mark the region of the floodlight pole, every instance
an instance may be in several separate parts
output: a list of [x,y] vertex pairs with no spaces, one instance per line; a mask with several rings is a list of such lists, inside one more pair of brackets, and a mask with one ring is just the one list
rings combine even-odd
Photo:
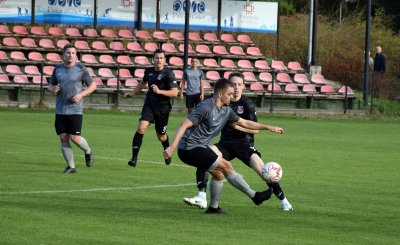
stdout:
[[367,0],[367,4],[366,21],[366,36],[365,41],[364,68],[364,91],[363,96],[364,102],[364,106],[368,106],[368,80],[369,74],[368,76],[369,70],[369,59],[370,35],[371,12],[371,0]]
[[185,18],[185,31],[184,48],[184,71],[187,69],[188,65],[188,54],[189,36],[189,25],[190,7],[190,0],[186,0]]
[[[313,1],[315,0],[310,0],[309,13],[309,29],[308,46],[308,53],[307,62],[308,70],[311,63],[312,55],[312,51],[313,29]],[[309,71],[310,73],[310,70]]]

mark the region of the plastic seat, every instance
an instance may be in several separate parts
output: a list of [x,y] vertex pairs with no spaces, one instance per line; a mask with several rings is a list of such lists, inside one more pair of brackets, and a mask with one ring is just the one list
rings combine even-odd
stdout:
[[104,85],[102,79],[97,77],[94,77],[93,80],[95,83],[97,87],[97,88],[101,88],[105,86]]
[[19,35],[29,35],[29,33],[28,33],[26,28],[23,26],[14,26],[13,29],[13,33]]
[[221,78],[220,77],[220,76],[218,72],[216,71],[207,71],[206,74],[206,79],[209,80],[216,81]]
[[[340,94],[346,94],[346,86],[342,85],[338,90],[337,93]],[[347,95],[354,95],[354,93],[351,88],[347,86]]]
[[206,81],[203,81],[203,89],[206,90],[212,90],[212,87],[210,83]]
[[83,30],[83,36],[94,38],[98,38],[99,36],[96,30],[92,28],[87,28]]
[[0,65],[0,74],[4,74],[3,70],[2,69]]
[[36,41],[31,38],[27,37],[23,38],[21,40],[21,45],[28,48],[37,48],[37,46],[35,42]]
[[[188,48],[188,53],[193,53],[191,54],[195,53],[191,45],[189,43]],[[185,45],[184,44],[180,44],[179,47],[179,51],[183,53],[184,51],[184,47]]]
[[162,50],[167,53],[174,53],[178,52],[175,47],[172,43],[166,43],[162,44]]
[[5,46],[12,47],[18,47],[20,46],[17,41],[14,37],[6,37],[3,39],[3,43]]
[[11,32],[9,30],[8,26],[4,25],[0,25],[0,34],[11,34]]
[[288,69],[294,71],[304,71],[304,70],[301,66],[299,62],[289,62],[288,65]]
[[271,74],[267,72],[261,72],[259,75],[259,79],[261,82],[268,83],[272,83],[273,79]]
[[260,52],[259,48],[255,47],[248,47],[246,51],[246,53],[252,56],[261,57],[264,55]]
[[211,52],[208,46],[207,45],[199,44],[201,45],[197,45],[196,48],[196,52],[200,54],[211,54]]
[[203,41],[199,34],[200,33],[194,32],[189,32],[189,35],[188,36],[190,41]]
[[222,42],[235,43],[236,41],[232,35],[230,34],[221,34],[221,38],[220,38]]
[[[119,76],[122,78],[131,78],[133,77],[128,69],[124,68],[120,68],[119,71]],[[118,75],[118,71],[117,69],[117,73]]]
[[43,69],[43,74],[46,75],[51,76],[55,67],[53,66],[44,66]]
[[117,63],[119,63],[125,65],[133,65],[133,63],[130,58],[129,56],[125,55],[121,55],[117,56]]
[[287,84],[285,87],[285,92],[288,93],[296,93],[294,94],[300,93],[299,89],[298,88],[295,84]]
[[47,35],[42,27],[38,26],[33,26],[32,28],[31,26],[30,32],[32,35],[47,36]]
[[255,92],[259,92],[263,93],[266,92],[262,84],[258,83],[253,83],[251,84],[250,85],[250,91]]
[[0,83],[4,83],[2,84],[6,83],[10,83],[10,81],[7,75],[3,74],[0,74]]
[[118,31],[118,35],[120,38],[133,39],[134,37],[131,31],[126,29],[122,29]]
[[58,48],[63,49],[65,45],[69,44],[71,43],[67,40],[58,40],[56,44],[56,45]]
[[76,49],[83,50],[89,50],[91,49],[88,44],[87,41],[83,40],[76,40],[74,44],[74,47],[75,45]]
[[8,60],[7,54],[3,51],[0,50],[0,60]]
[[238,63],[238,67],[244,69],[253,69],[253,67],[250,61],[248,60],[239,60]]
[[253,72],[243,72],[244,80],[247,82],[257,82],[257,78],[256,80],[255,76]]
[[23,84],[29,84],[29,82],[28,78],[24,75],[15,75],[13,79],[14,83]]
[[184,66],[183,60],[179,57],[171,57],[169,60],[170,65],[173,66]]
[[134,61],[135,64],[142,65],[151,65],[146,56],[135,56]]
[[110,87],[117,87],[118,83],[120,88],[121,86],[122,88],[122,86],[121,82],[116,79],[118,78],[109,78],[107,81],[107,86]]
[[60,28],[56,27],[50,27],[48,31],[49,35],[52,36],[60,36],[58,37],[64,36],[64,34]]
[[92,44],[92,48],[96,50],[108,50],[108,49],[103,41],[94,41]]
[[144,30],[140,30],[136,31],[136,38],[138,39],[142,39],[147,40],[151,39],[151,38],[148,32]]
[[47,53],[46,58],[46,60],[53,62],[62,62],[62,61],[59,54],[57,53]]
[[232,60],[230,59],[222,59],[221,62],[221,67],[228,68],[236,68],[236,66]]
[[184,41],[184,37],[182,33],[180,32],[171,32],[170,35],[170,39],[178,41]]
[[212,33],[205,33],[203,38],[204,38],[205,41],[212,42],[219,42],[221,41],[217,38],[216,34]]
[[[33,84],[41,84],[41,76],[34,76],[32,80]],[[47,85],[48,83],[46,77],[43,77],[42,81],[42,85],[43,84]]]
[[145,43],[144,50],[149,52],[153,52],[158,49],[158,47],[156,43],[150,42],[149,43]]
[[82,57],[82,61],[83,63],[94,64],[98,64],[98,63],[94,55],[90,54],[83,54]]
[[109,68],[100,68],[98,71],[99,76],[102,77],[114,77],[113,73],[112,72]]
[[269,84],[267,90],[267,91],[272,93],[272,89],[274,93],[283,93],[282,89],[281,88],[278,84]]
[[304,74],[295,74],[294,77],[294,83],[301,84],[309,84],[310,82],[308,80],[307,76]]
[[223,77],[227,79],[229,79],[229,77],[232,72],[233,71],[225,71]]
[[336,94],[336,93],[333,87],[329,85],[323,85],[322,87],[321,85],[320,92],[322,94],[327,94],[332,95]]
[[168,40],[168,38],[166,34],[164,33],[166,32],[160,31],[154,31],[152,35],[153,39],[160,40]]
[[23,53],[19,51],[12,51],[10,54],[10,58],[13,60],[21,61],[25,61],[27,60],[24,54],[25,53]]
[[30,52],[28,55],[28,59],[34,61],[44,61],[44,60],[41,53],[37,52]]
[[268,64],[265,60],[256,60],[254,64],[254,66],[256,69],[265,70],[269,70],[271,69]]
[[76,28],[67,28],[66,30],[66,34],[67,36],[76,37],[80,37],[82,36],[78,29]]
[[180,70],[173,70],[173,72],[175,76],[176,79],[178,80],[182,80],[183,78],[183,72]]
[[90,76],[92,77],[96,77],[96,76],[92,68],[90,67],[86,67],[88,71]]
[[135,69],[134,73],[134,77],[141,78],[145,77],[144,76],[145,69]]
[[278,61],[274,60],[273,62],[272,60],[271,67],[272,69],[277,70],[287,70],[287,68],[282,61]]
[[246,55],[243,50],[242,47],[238,46],[233,46],[231,47],[229,52],[234,55],[238,55],[243,56],[241,55]]
[[50,39],[40,39],[39,42],[39,46],[46,49],[55,49],[55,47],[53,43]]
[[100,55],[99,59],[100,63],[107,64],[115,64],[115,61],[113,59],[111,55],[103,54],[104,55]]
[[109,45],[110,49],[116,51],[124,51],[125,49],[122,43],[118,41],[114,41],[116,42],[111,42]]
[[241,43],[249,44],[253,44],[253,43],[249,36],[244,34],[241,34],[237,36],[237,41]]
[[313,85],[307,84],[309,85],[304,85],[302,91],[303,93],[310,94],[318,94],[318,92],[317,92],[315,87]]
[[112,29],[109,29],[105,28],[107,29],[102,29],[100,33],[100,34],[102,37],[111,38],[115,38],[117,37],[115,33]]
[[311,79],[311,83],[313,83],[319,85],[325,85],[327,84],[323,76],[319,74],[316,74],[312,75]]
[[220,67],[215,59],[210,58],[208,59],[204,59],[204,66],[216,68],[219,68]]
[[133,51],[136,52],[143,52],[143,50],[140,45],[139,43],[135,42],[129,42],[127,45],[127,50]]
[[276,76],[277,82],[282,83],[292,83],[292,82],[288,74],[286,73],[278,73]]
[[31,65],[27,65],[26,67],[25,65],[24,72],[25,74],[32,75],[39,75],[41,74],[36,66]]
[[127,79],[125,82],[125,87],[129,87],[132,88],[137,87],[138,83],[139,82],[135,79]]
[[229,54],[226,49],[225,46],[219,45],[215,45],[213,48],[213,53],[223,55],[227,55]]

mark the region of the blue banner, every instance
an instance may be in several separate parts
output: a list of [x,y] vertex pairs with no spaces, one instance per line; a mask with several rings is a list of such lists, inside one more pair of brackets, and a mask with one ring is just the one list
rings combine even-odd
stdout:
[[1,1],[0,2],[0,22],[7,23],[31,23],[32,15],[31,10],[32,8],[31,1],[22,1],[24,0],[16,1],[9,1],[3,0]]

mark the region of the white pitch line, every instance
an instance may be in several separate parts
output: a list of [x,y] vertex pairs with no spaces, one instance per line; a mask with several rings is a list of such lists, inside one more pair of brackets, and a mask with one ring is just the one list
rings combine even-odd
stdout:
[[45,194],[64,193],[85,192],[106,191],[124,190],[143,189],[161,188],[176,187],[193,186],[196,184],[194,183],[185,183],[187,184],[166,185],[145,186],[129,187],[125,187],[105,188],[95,188],[91,189],[73,190],[51,190],[33,191],[13,192],[0,192],[0,195],[15,195],[36,194]]

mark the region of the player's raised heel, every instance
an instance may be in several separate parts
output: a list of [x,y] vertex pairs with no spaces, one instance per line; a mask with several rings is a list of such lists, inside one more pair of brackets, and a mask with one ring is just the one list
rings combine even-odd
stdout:
[[76,168],[70,168],[69,166],[67,167],[66,168],[63,172],[63,174],[76,173]]
[[220,207],[214,208],[210,206],[206,211],[205,214],[228,214],[227,212],[223,211]]
[[256,192],[255,196],[252,199],[255,205],[259,205],[263,203],[263,201],[270,199],[270,198],[273,193],[273,188],[269,188],[268,190],[261,192]]
[[292,205],[290,204],[286,198],[283,200],[281,200],[281,203],[283,211],[292,211],[293,209]]
[[183,202],[189,205],[197,206],[201,209],[203,209],[207,207],[207,200],[204,199],[200,197],[196,196],[192,198],[183,198]]
[[92,151],[91,149],[89,154],[85,154],[86,164],[87,167],[91,167],[93,163],[93,158],[94,160],[93,156]]
[[137,163],[137,157],[133,157],[129,162],[128,160],[128,165],[132,167],[136,167]]

